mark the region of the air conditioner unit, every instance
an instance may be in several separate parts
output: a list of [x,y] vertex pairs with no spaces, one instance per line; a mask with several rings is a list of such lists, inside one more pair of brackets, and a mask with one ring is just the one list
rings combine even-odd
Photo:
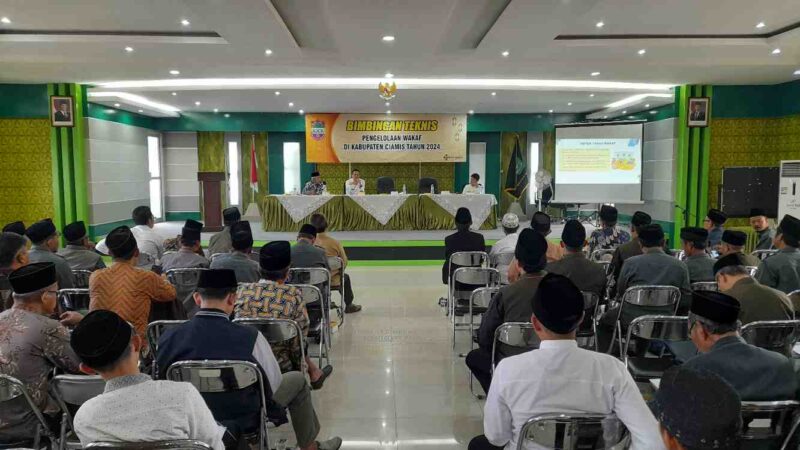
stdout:
[[778,203],[778,222],[784,215],[789,214],[795,217],[800,217],[800,160],[793,160],[791,161],[781,161],[780,166],[779,196]]

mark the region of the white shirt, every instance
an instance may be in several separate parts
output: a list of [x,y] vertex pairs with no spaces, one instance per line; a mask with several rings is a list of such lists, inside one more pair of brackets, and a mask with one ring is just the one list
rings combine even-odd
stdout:
[[354,179],[351,178],[346,181],[345,185],[346,189],[346,195],[351,195],[349,196],[363,194],[365,191],[365,182],[363,178],[360,178],[357,183]]
[[[519,234],[516,232],[505,236],[493,245],[490,251],[490,256],[494,256],[505,253],[514,253],[518,239]],[[504,284],[508,284],[508,272],[509,264],[497,264],[496,269],[500,272],[501,282]]]
[[[131,228],[132,233],[137,242],[137,246],[140,252],[150,255],[154,260],[161,258],[164,252],[164,245],[163,247],[164,238],[152,229],[146,225],[138,225]],[[96,250],[104,254],[109,255],[109,251],[105,243],[105,238],[96,244]]]
[[484,194],[484,188],[482,184],[478,184],[478,185],[473,187],[472,185],[468,183],[469,184],[465,185],[462,191],[462,194]]
[[97,441],[128,442],[188,439],[197,440],[208,444],[216,450],[224,449],[222,439],[226,429],[217,424],[211,412],[199,392],[190,383],[167,381],[152,381],[148,375],[140,374],[115,378],[108,381],[104,393],[85,402],[80,408],[74,418],[75,430],[83,446]]
[[[664,450],[657,422],[646,404],[633,379],[621,362],[610,355],[580,349],[575,340],[547,340],[541,342],[540,348],[523,354],[503,359],[495,370],[484,411],[484,431],[487,438],[494,445],[505,445],[505,449],[516,449],[520,431],[525,422],[537,414],[554,413],[592,413],[609,415],[613,413],[623,422],[631,434],[632,444],[631,449],[650,450]],[[544,448],[528,442],[525,448],[538,449]]]

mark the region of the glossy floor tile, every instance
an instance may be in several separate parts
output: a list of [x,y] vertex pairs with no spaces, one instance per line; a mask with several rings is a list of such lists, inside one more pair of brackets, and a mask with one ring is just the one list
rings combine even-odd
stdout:
[[[482,433],[482,403],[470,395],[468,373],[463,358],[457,355],[469,350],[468,331],[458,331],[457,348],[453,350],[450,323],[436,303],[446,290],[440,281],[439,267],[361,267],[349,269],[358,303],[364,306],[363,312],[346,316],[345,325],[335,332],[332,356],[334,371],[322,390],[313,392],[314,403],[322,425],[321,440],[336,435],[344,439],[343,449],[464,449],[472,437]],[[290,446],[295,443],[289,425],[271,431],[272,443],[284,438]]]

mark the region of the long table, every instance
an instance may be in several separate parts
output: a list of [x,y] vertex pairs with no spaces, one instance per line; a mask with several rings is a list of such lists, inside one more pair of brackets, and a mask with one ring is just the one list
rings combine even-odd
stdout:
[[318,213],[325,215],[331,231],[425,230],[445,230],[454,229],[454,214],[459,207],[466,207],[471,211],[475,229],[495,229],[497,225],[496,199],[492,194],[472,195],[450,194],[411,194],[401,195],[373,195],[355,196],[333,195],[314,196],[294,195],[270,195],[263,198],[260,205],[263,231],[298,231],[302,224],[307,223],[311,215]]

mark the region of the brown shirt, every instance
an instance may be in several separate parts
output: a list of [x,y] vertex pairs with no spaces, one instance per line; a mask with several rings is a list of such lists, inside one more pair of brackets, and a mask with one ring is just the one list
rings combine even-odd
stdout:
[[547,242],[548,246],[546,253],[546,258],[548,263],[560,260],[564,255],[564,249],[558,244],[556,244],[548,240]]
[[725,293],[737,299],[741,304],[739,318],[743,325],[757,321],[792,320],[794,316],[794,308],[791,301],[787,295],[780,291],[763,285],[751,277],[744,277],[738,281]]
[[[348,259],[345,250],[339,241],[325,233],[318,233],[316,240],[315,245],[322,248],[325,252],[326,256],[331,257],[338,257],[342,259],[343,266],[347,267]],[[332,286],[338,286],[341,284],[341,270],[334,270],[332,273]]]
[[176,290],[166,279],[150,271],[138,268],[126,262],[115,263],[109,268],[95,271],[89,279],[90,301],[90,311],[101,309],[113,311],[125,320],[133,324],[137,334],[144,338],[149,318],[152,301],[161,302],[169,302],[176,299]]

